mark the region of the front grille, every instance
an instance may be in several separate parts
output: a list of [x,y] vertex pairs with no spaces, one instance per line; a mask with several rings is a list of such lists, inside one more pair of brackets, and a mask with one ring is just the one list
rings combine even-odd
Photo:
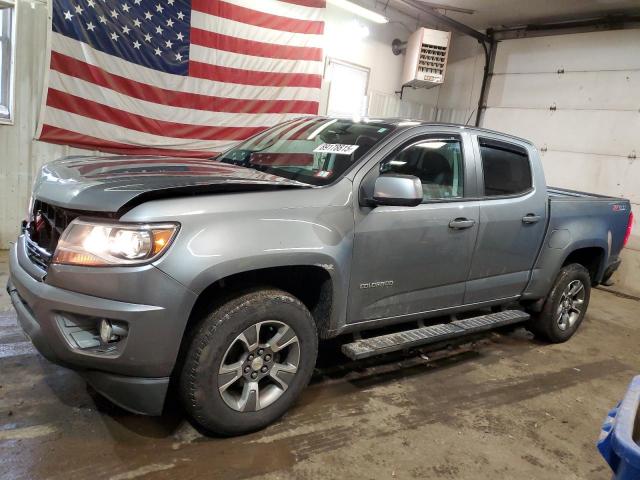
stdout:
[[31,261],[39,267],[46,270],[54,253],[61,235],[68,225],[82,213],[55,206],[39,200],[35,200],[33,209],[30,220],[25,230],[26,236],[26,240],[27,254]]
[[48,265],[53,255],[39,247],[36,243],[31,240],[27,234],[26,241],[27,255],[32,262],[43,270],[47,270]]
[[27,255],[34,264],[46,271],[56,249],[60,237],[69,224],[78,217],[105,218],[114,219],[118,216],[113,213],[72,210],[50,204],[40,200],[36,199],[29,220],[24,229],[26,240]]

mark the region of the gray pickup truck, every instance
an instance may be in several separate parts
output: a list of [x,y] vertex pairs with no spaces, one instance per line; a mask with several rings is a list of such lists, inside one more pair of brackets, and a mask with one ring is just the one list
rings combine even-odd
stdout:
[[629,235],[632,219],[628,200],[547,188],[538,151],[527,140],[471,127],[390,119],[348,120],[313,116],[282,123],[209,160],[151,157],[73,157],[45,164],[35,181],[28,219],[11,253],[8,289],[23,329],[46,359],[79,371],[97,391],[131,412],[160,415],[171,382],[189,416],[205,430],[229,436],[259,429],[281,417],[312,377],[320,339],[342,336],[344,355],[356,359],[437,343],[520,322],[550,342],[563,342],[572,336],[584,318],[592,286],[607,280],[620,263],[619,255]]

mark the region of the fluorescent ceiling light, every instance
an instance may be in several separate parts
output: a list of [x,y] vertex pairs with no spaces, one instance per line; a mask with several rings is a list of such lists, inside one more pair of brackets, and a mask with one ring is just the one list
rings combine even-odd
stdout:
[[388,23],[388,19],[382,15],[378,13],[346,0],[327,0],[327,3],[343,9],[360,16],[373,22],[383,24]]

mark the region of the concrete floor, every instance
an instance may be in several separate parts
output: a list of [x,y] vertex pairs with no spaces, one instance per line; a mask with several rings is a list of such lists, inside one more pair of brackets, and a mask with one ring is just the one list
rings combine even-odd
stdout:
[[[92,392],[75,373],[51,364],[36,354],[15,326],[15,318],[3,288],[0,303],[0,479],[46,479],[221,478],[312,479],[321,478],[400,479],[427,478],[450,479],[610,479],[610,472],[593,445],[607,411],[620,399],[640,360],[639,302],[594,290],[589,313],[578,334],[568,344],[548,345],[537,342],[523,329],[501,334],[492,334],[475,344],[426,358],[417,354],[365,364],[346,363],[332,344],[322,347],[320,369],[294,409],[279,422],[264,431],[236,439],[203,438],[185,419],[177,406],[160,418],[141,417],[124,412]],[[0,283],[6,283],[6,254],[0,252]]]

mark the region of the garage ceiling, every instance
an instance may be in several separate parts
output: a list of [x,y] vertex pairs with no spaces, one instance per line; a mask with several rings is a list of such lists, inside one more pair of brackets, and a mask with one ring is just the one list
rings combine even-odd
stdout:
[[[437,5],[448,6],[455,8],[473,10],[472,14],[446,10],[446,15],[452,18],[475,28],[483,30],[490,27],[495,27],[517,26],[525,24],[554,22],[559,21],[576,20],[599,16],[628,13],[640,14],[640,3],[636,0],[491,0],[435,0],[431,1],[415,0],[415,2],[433,6]],[[398,5],[399,9],[406,9],[406,6]]]

